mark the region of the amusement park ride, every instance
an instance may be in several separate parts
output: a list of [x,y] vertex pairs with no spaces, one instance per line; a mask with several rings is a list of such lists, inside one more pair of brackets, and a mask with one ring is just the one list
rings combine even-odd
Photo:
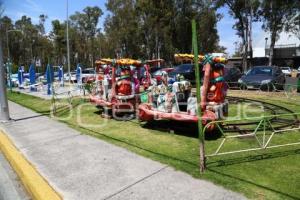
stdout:
[[[197,108],[196,90],[192,88],[191,84],[182,77],[178,78],[175,82],[169,82],[167,72],[162,75],[162,83],[158,85],[151,81],[150,66],[162,61],[156,60],[151,60],[143,62],[131,59],[102,59],[96,62],[97,69],[96,90],[90,97],[90,101],[97,106],[102,108],[112,114],[114,118],[120,119],[119,116],[123,114],[133,113],[138,110],[138,118],[140,121],[163,120],[170,120],[181,121],[189,123],[195,123],[198,121]],[[203,56],[198,55],[199,61],[203,68],[203,72],[201,92],[201,110],[203,114],[202,121],[204,125],[211,121],[223,119],[228,115],[228,102],[226,99],[227,88],[223,77],[225,64],[227,60],[222,57],[217,57],[209,55]],[[194,56],[190,54],[175,54],[175,62],[193,62]]]
[[[158,86],[154,86],[148,94],[148,101],[139,105],[139,120],[145,121],[158,120],[171,120],[188,122],[193,123],[197,123],[198,119],[197,112],[198,105],[197,107],[196,91],[191,88],[191,84],[187,81],[181,79],[171,84],[168,83],[167,73],[163,78],[162,84]],[[204,74],[202,78],[201,97],[202,124],[206,124],[211,121],[223,119],[228,113],[228,101],[225,99],[226,97],[227,88],[223,78],[224,70],[224,64],[226,63],[226,59],[222,57],[206,56],[202,56],[198,56],[200,63],[203,67]],[[175,54],[175,61],[180,62],[192,62],[194,58],[194,55],[188,54]]]
[[149,88],[151,85],[150,68],[148,62],[142,63],[141,61],[130,59],[102,59],[96,62],[97,67],[96,90],[93,95],[90,96],[90,101],[96,105],[96,106],[101,107],[105,110],[105,115],[111,114],[115,119],[119,119],[123,114],[128,121],[128,115],[133,116],[136,109],[136,105],[140,103],[139,100],[139,95]]

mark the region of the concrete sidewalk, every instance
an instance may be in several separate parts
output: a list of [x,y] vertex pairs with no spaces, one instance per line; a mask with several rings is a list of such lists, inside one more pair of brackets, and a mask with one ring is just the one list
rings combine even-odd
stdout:
[[56,191],[61,194],[63,198],[72,200],[77,199],[83,200],[104,199],[168,199],[177,199],[181,200],[194,199],[207,199],[211,200],[216,199],[246,199],[242,195],[226,190],[207,181],[195,179],[184,173],[175,170],[170,167],[135,154],[121,148],[92,137],[80,134],[79,132],[70,128],[66,125],[40,115],[30,110],[16,104],[10,102],[11,117],[16,121],[0,125],[23,155],[29,160]]

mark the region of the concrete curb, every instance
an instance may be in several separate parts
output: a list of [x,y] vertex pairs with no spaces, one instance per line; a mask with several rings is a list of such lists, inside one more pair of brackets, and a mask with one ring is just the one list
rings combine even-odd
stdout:
[[19,177],[26,189],[34,200],[62,200],[62,198],[49,184],[39,173],[35,168],[19,151],[14,145],[13,143],[4,132],[4,131],[0,129],[0,149]]

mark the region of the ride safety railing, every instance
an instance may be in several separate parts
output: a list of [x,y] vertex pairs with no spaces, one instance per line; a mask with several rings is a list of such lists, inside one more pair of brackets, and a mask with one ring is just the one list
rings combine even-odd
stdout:
[[241,92],[242,93],[249,91],[253,91],[257,93],[270,94],[275,94],[273,93],[280,94],[281,94],[287,98],[300,97],[300,85],[298,84],[287,84],[289,83],[281,84],[277,83],[275,84],[271,82],[267,84],[255,85],[255,86],[244,84],[246,83],[232,82],[225,82],[226,85],[229,90],[234,91],[232,90],[237,90]]
[[58,91],[54,86],[52,89],[52,96],[51,100],[52,108],[52,113],[55,114],[59,108],[60,109],[62,107],[66,107],[66,106],[71,108],[72,107],[72,103],[75,97],[77,97],[82,101],[84,101],[86,93],[85,88],[82,86],[78,87],[76,87],[74,88],[70,87],[70,88],[63,91],[58,92]]
[[[206,136],[210,133],[206,130],[209,130],[211,126],[215,126],[215,131],[218,131],[221,135],[215,148],[206,153],[206,157],[210,157],[231,154],[254,151],[263,150],[273,148],[296,145],[300,145],[300,113],[273,115],[259,117],[255,117],[240,119],[223,120],[219,121],[213,121],[209,123],[204,127],[203,131]],[[238,129],[239,124],[247,122],[258,122],[253,126],[253,130],[245,132]],[[278,123],[285,121],[291,121],[293,122],[290,126],[282,128],[277,128],[274,124],[278,119]],[[233,149],[229,149],[225,147],[227,142],[235,139],[240,139],[235,143],[238,148]],[[285,134],[293,134],[293,137],[285,138]],[[251,140],[251,145],[249,145],[249,140]],[[243,142],[247,144],[243,146]],[[275,140],[275,136],[278,136]]]

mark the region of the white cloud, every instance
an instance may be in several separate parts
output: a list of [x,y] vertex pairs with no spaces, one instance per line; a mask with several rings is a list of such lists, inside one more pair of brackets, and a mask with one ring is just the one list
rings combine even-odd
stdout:
[[46,11],[41,7],[33,0],[25,0],[24,8],[25,6],[28,10],[29,8],[29,11],[36,12],[41,14],[42,13]]

